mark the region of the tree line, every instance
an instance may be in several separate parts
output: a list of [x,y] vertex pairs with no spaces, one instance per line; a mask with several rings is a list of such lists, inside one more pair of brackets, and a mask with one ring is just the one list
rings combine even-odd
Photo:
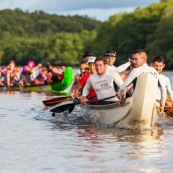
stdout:
[[48,14],[42,11],[36,11],[32,13],[24,12],[20,9],[10,10],[9,9],[0,11],[0,64],[8,64],[11,59],[15,60],[17,64],[23,65],[29,60],[31,59],[37,62],[46,63],[44,62],[49,62],[53,64],[76,65],[82,60],[83,51],[88,45],[92,45],[93,41],[96,36],[96,32],[100,26],[101,22],[90,18],[86,16],[61,16],[53,14],[53,15]]
[[117,62],[120,64],[126,61],[131,54],[132,51],[139,48],[142,48],[146,50],[148,54],[149,62],[151,62],[153,57],[157,55],[161,55],[165,57],[166,63],[166,67],[171,69],[173,66],[173,44],[172,40],[173,36],[173,0],[162,0],[160,3],[154,4],[144,8],[136,8],[136,10],[130,13],[116,14],[110,17],[108,21],[104,22],[89,18],[88,16],[65,16],[53,14],[51,15],[41,11],[36,11],[32,13],[18,9],[12,10],[4,10],[0,11],[0,64],[5,65],[12,59],[16,61],[17,64],[21,65],[26,64],[27,61],[32,59],[37,62],[45,63],[49,62],[56,65],[78,65],[82,60],[82,56],[87,49],[91,49],[98,55],[104,55],[107,49],[114,49],[117,53]]

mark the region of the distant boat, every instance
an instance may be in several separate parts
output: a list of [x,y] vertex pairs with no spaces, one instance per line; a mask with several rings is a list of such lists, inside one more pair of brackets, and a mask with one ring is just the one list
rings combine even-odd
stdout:
[[[48,84],[36,85],[26,86],[24,87],[24,91],[29,91],[40,92],[45,91],[43,92],[54,91],[63,91],[67,89],[71,84],[73,80],[73,69],[70,67],[66,67],[64,72],[64,76],[62,80],[57,82],[55,82],[49,85]],[[8,88],[5,86],[0,86],[0,90],[2,91],[3,90],[8,90],[21,91],[21,88],[18,86],[12,86],[9,88]]]

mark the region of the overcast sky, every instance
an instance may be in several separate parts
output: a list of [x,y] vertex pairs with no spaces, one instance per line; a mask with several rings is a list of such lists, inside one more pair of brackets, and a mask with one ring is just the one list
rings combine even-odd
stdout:
[[139,6],[142,7],[148,6],[153,3],[157,3],[161,1],[159,0],[0,0],[0,10],[5,9],[12,9],[19,8],[25,11],[27,10],[31,12],[37,10],[41,10],[51,14],[53,13],[65,15],[76,15],[74,14],[82,15],[86,15],[90,17],[95,19],[104,21],[108,19],[110,16],[120,12],[130,12],[132,11]]

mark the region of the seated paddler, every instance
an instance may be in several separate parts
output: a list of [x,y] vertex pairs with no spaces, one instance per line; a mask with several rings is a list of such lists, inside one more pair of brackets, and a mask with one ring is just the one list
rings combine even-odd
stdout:
[[[123,84],[123,82],[120,76],[117,72],[112,72],[111,74],[106,70],[107,66],[106,63],[106,59],[102,56],[98,57],[94,61],[96,73],[90,76],[87,81],[86,84],[83,89],[81,101],[81,104],[86,104],[87,100],[86,96],[87,96],[91,88],[92,88],[95,90],[98,100],[102,99],[104,101],[99,101],[95,103],[97,104],[101,104],[101,105],[114,103],[118,102],[117,92],[116,92],[114,87],[114,83],[116,84],[118,88]],[[107,99],[104,98],[112,97],[113,95],[114,97],[107,100]]]
[[20,75],[20,81],[19,83],[21,87],[28,86],[30,86],[33,80],[35,79],[36,75],[36,69],[38,69],[42,67],[42,64],[40,63],[36,66],[34,61],[30,61],[32,60],[28,61],[27,65],[24,66]]
[[[166,96],[167,94],[166,101],[166,105],[173,106],[173,91],[171,85],[170,79],[166,76],[163,74],[163,70],[165,66],[165,61],[163,56],[156,56],[155,58],[154,56],[153,62],[153,66],[159,74],[161,80],[166,89]],[[161,89],[159,86],[158,91],[161,99]]]
[[[158,73],[154,68],[147,65],[147,56],[146,52],[142,49],[137,49],[132,53],[133,67],[132,71],[129,74],[129,75],[124,82],[122,86],[121,84],[120,91],[120,104],[122,105],[125,103],[127,90],[128,86],[132,83],[133,83],[133,90],[135,90],[135,87],[137,79],[138,76],[143,73],[148,73],[152,74],[155,78],[155,79],[158,84],[157,88],[158,87],[160,87],[161,93],[160,95],[158,91],[156,95],[156,99],[160,104],[160,112],[163,113],[164,109],[165,102],[166,98],[166,89],[164,85],[163,86],[163,82],[160,77]],[[158,88],[155,89],[158,90]],[[133,92],[132,93],[133,95]]]
[[[96,73],[94,61],[95,61],[96,57],[90,57],[89,61],[88,59],[88,65],[87,63],[88,67],[88,70],[86,70],[86,74],[81,77],[79,83],[79,84],[76,89],[75,96],[76,97],[80,97],[83,89],[86,84],[87,81],[89,77]],[[91,88],[87,96],[88,99],[91,100],[97,100],[96,94],[93,88]]]
[[74,80],[71,86],[69,94],[70,97],[75,97],[77,94],[78,93],[77,88],[79,84],[79,82],[82,76],[84,76],[86,73],[86,64],[83,60],[83,62],[81,62],[79,68],[80,68],[76,75],[75,74]]
[[63,80],[64,74],[64,72],[65,66],[58,67],[54,67],[49,63],[47,63],[46,66],[47,72],[48,70],[47,77],[52,80],[52,84],[54,82],[58,82]]

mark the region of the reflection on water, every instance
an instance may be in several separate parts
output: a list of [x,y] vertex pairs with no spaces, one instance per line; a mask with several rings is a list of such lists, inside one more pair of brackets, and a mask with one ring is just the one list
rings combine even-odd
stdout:
[[[119,129],[115,127],[103,128],[87,124],[80,125],[76,124],[59,123],[56,118],[52,117],[49,110],[44,111],[39,108],[43,101],[52,97],[53,93],[36,93],[32,92],[28,93],[12,92],[4,92],[0,94],[0,131],[1,135],[0,140],[0,173],[41,173],[45,172],[49,173],[66,172],[82,173],[95,172],[126,172],[131,173],[146,172],[150,173],[155,172],[173,172],[172,156],[173,150],[172,144],[173,142],[173,120],[166,117],[159,119],[157,127],[151,130],[135,130]],[[81,111],[78,107],[76,111]],[[75,113],[74,116],[79,114]]]

